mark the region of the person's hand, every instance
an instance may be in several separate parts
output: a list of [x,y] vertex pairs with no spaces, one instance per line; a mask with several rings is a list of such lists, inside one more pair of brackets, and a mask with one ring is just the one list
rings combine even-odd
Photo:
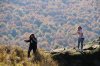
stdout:
[[77,33],[73,33],[75,34],[71,34],[73,35],[77,35]]
[[29,42],[26,40],[24,40],[24,42]]

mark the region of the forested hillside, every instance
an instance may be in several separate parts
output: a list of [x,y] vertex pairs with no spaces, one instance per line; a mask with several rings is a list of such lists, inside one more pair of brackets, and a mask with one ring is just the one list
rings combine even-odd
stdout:
[[0,0],[0,44],[16,44],[21,46],[22,47],[26,48],[29,45],[24,43],[26,42],[22,41],[28,38],[31,33],[34,33],[36,36],[38,40],[38,47],[41,47],[47,49],[54,48],[59,45],[59,47],[68,46],[66,45],[73,46],[76,42],[77,44],[77,36],[71,35],[76,32],[78,26],[80,25],[83,27],[85,39],[85,42],[93,40],[99,36],[100,36],[100,9],[99,4],[100,4],[99,0]]

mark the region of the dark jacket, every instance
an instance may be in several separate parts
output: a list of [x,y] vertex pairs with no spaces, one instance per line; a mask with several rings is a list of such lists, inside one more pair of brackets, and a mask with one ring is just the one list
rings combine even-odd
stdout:
[[26,42],[30,42],[31,45],[36,45],[37,43],[37,39],[35,38],[31,39],[31,37],[29,40],[25,40]]

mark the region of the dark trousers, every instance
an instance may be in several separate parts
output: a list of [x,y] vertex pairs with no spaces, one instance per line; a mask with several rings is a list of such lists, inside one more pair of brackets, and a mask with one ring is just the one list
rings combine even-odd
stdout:
[[81,45],[81,49],[83,49],[83,46],[84,38],[78,38],[78,50]]
[[32,45],[30,44],[28,51],[28,57],[30,57],[30,53],[32,49],[34,54],[35,54],[37,49],[37,44]]

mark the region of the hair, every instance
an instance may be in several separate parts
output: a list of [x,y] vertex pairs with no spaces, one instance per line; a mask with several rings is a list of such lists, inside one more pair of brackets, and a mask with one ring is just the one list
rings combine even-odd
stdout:
[[31,37],[32,35],[34,39],[35,37],[35,35],[33,34],[31,34],[30,37],[31,40],[33,38]]
[[80,27],[79,25],[78,30],[82,29],[81,25]]

